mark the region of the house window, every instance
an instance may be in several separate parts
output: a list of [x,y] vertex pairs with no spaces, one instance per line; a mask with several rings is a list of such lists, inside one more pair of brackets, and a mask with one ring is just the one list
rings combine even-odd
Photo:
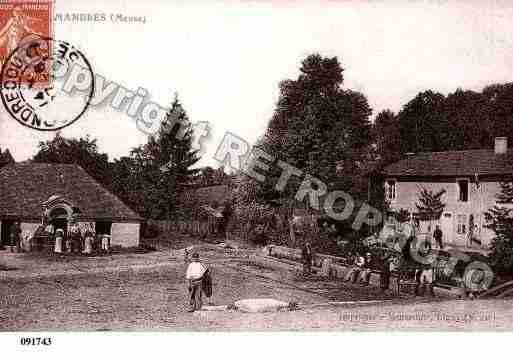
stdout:
[[466,234],[467,230],[467,216],[465,215],[458,215],[457,218],[457,233],[460,234]]
[[457,181],[458,187],[458,201],[463,202],[468,202],[469,196],[469,181],[467,180],[459,180]]
[[389,201],[395,200],[396,198],[396,181],[394,180],[387,180],[385,184],[385,191],[386,199]]

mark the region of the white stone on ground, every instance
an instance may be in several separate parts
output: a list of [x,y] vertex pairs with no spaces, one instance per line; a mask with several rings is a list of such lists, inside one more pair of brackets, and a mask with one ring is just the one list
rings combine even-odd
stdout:
[[259,298],[257,299],[248,299],[240,300],[234,303],[237,309],[243,312],[253,313],[270,312],[274,312],[282,310],[288,307],[289,303],[270,298]]

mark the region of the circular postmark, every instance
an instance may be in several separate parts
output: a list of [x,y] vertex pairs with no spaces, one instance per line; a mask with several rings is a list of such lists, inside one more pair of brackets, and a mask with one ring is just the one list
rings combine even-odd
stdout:
[[[94,77],[91,65],[83,53],[67,42],[36,36],[25,40],[7,57],[2,67],[0,75],[0,97],[8,113],[21,124],[30,128],[42,131],[56,131],[72,124],[80,118],[86,111],[94,94]],[[76,82],[80,82],[80,88],[81,94],[74,92]]]

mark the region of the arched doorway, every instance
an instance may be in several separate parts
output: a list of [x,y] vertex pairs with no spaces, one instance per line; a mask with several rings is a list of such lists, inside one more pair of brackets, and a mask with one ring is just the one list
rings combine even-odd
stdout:
[[73,204],[61,196],[57,195],[52,195],[48,200],[43,203],[43,219],[53,226],[53,234],[58,229],[62,229],[64,233],[68,233],[69,222],[73,217],[75,213],[80,211]]
[[52,225],[54,229],[54,234],[57,229],[62,229],[64,233],[67,233],[68,225],[68,220],[70,217],[70,215],[66,208],[62,206],[57,206],[49,210],[49,221],[51,225]]

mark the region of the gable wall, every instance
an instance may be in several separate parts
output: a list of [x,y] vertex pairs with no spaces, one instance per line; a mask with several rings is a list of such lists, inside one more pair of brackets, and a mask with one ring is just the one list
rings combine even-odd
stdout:
[[116,246],[118,245],[124,247],[134,247],[139,246],[140,240],[139,234],[140,232],[140,223],[112,223],[111,232],[111,245]]

